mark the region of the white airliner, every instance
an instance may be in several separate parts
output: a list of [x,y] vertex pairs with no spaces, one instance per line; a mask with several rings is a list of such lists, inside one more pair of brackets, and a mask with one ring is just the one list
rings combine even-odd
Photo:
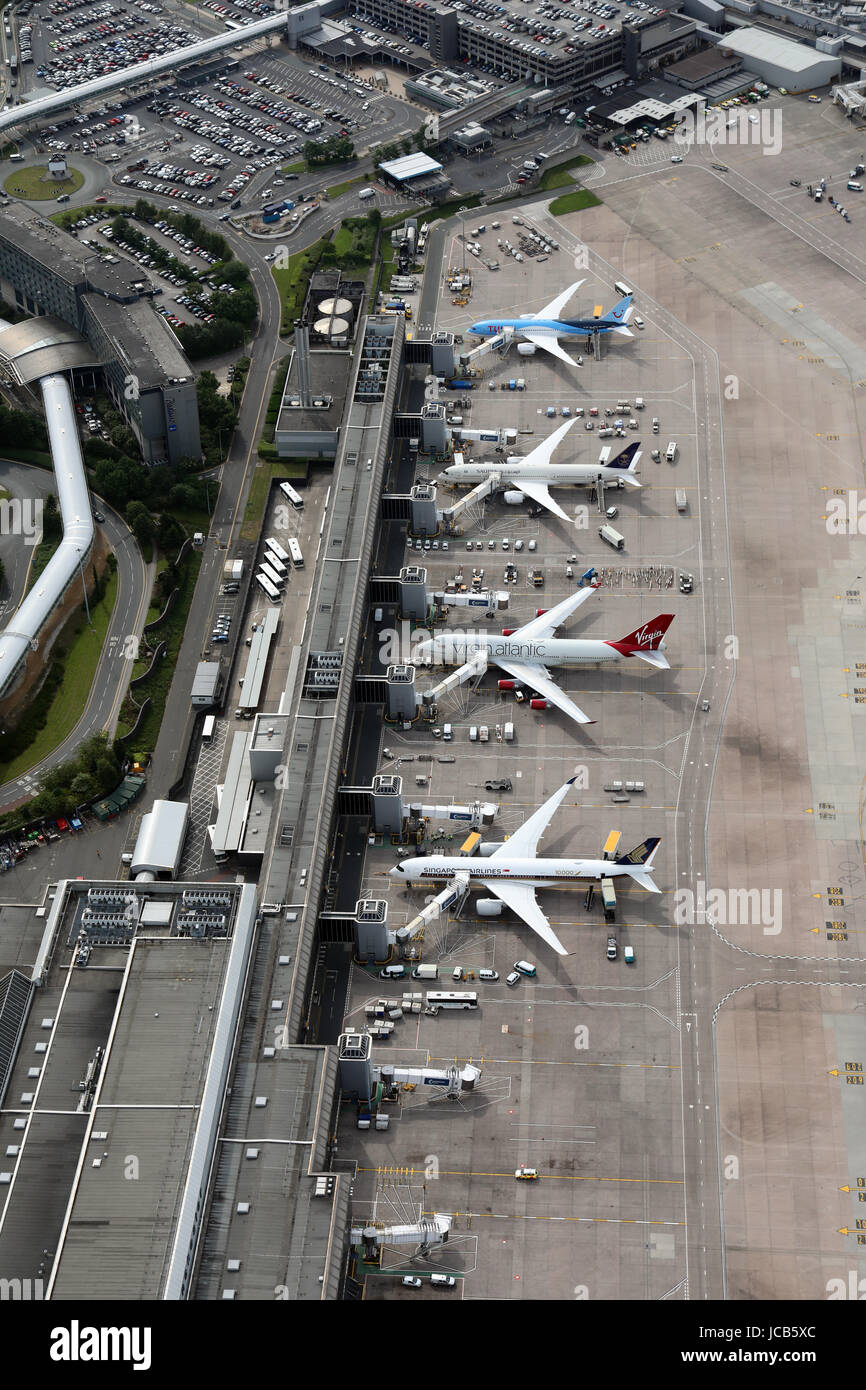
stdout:
[[494,899],[478,899],[477,908],[481,916],[499,915],[503,902],[560,955],[568,955],[536,900],[535,888],[562,887],[569,881],[590,880],[627,875],[648,892],[661,892],[650,875],[661,837],[648,838],[629,853],[614,860],[597,859],[537,858],[537,844],[576,778],[571,778],[559,789],[504,843],[482,846],[480,856],[436,855],[405,859],[389,872],[392,882],[408,884],[446,881],[448,885],[441,895],[446,900],[452,889],[484,888],[496,895]]
[[553,638],[555,629],[591,596],[597,587],[592,585],[576,591],[558,604],[519,628],[498,636],[482,632],[444,632],[431,639],[426,639],[413,648],[413,661],[422,664],[458,666],[450,683],[458,684],[485,671],[491,663],[501,668],[516,680],[525,684],[577,722],[582,724],[595,723],[551,679],[547,666],[572,666],[604,664],[636,656],[656,668],[669,670],[669,662],[662,652],[665,633],[676,615],[663,613],[619,640]]
[[572,284],[536,314],[515,317],[481,320],[469,326],[468,333],[485,338],[521,339],[554,355],[572,366],[577,365],[559,343],[560,338],[572,338],[598,334],[614,334],[628,338],[633,336],[627,325],[632,313],[632,294],[625,296],[609,313],[589,318],[562,319],[560,315],[568,302],[583,283],[582,279]]
[[642,486],[635,475],[641,455],[639,443],[629,444],[614,460],[609,460],[609,449],[603,449],[598,464],[580,463],[551,464],[551,457],[577,420],[569,420],[558,428],[550,437],[525,457],[510,456],[503,462],[492,460],[455,463],[445,469],[443,476],[453,483],[476,484],[495,475],[506,490],[504,499],[507,504],[518,505],[527,497],[568,522],[573,519],[550,497],[549,488],[573,485],[590,486],[600,481],[612,486],[622,481],[634,489]]

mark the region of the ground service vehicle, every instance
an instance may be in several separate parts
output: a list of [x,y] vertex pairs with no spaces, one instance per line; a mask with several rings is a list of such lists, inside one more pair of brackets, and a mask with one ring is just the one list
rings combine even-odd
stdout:
[[605,525],[599,528],[599,536],[614,548],[620,550],[624,548],[624,537],[611,526]]

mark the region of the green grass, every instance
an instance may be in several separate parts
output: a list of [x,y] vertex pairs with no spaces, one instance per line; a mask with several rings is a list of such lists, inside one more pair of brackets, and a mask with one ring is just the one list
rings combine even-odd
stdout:
[[168,695],[185,630],[202,558],[201,552],[190,553],[181,570],[179,582],[179,595],[166,622],[149,638],[155,647],[160,642],[166,642],[166,656],[157,662],[148,680],[135,689],[135,705],[128,694],[122,709],[118,736],[133,728],[137,714],[137,709],[147,696],[153,701],[137,734],[136,749],[143,753],[152,752],[156,745]]
[[304,160],[300,160],[282,167],[282,173],[287,174],[291,173],[298,174],[305,172],[306,168],[306,164]]
[[51,539],[43,540],[36,548],[32,558],[28,577],[27,592],[31,590],[56,551],[60,543],[60,536]]
[[322,238],[304,250],[298,252],[291,256],[287,267],[283,269],[272,268],[272,274],[280,295],[282,307],[281,333],[292,332],[294,322],[302,310],[307,280],[318,265],[323,250],[327,242],[327,238]]
[[574,180],[570,175],[569,171],[574,168],[584,166],[593,162],[587,155],[579,155],[544,172],[537,185],[537,191],[545,191],[561,187],[567,187],[573,184]]
[[45,451],[17,448],[13,445],[4,443],[0,448],[0,455],[4,459],[26,463],[48,469],[53,467],[52,459],[50,453]]
[[601,201],[594,193],[585,189],[579,189],[574,192],[566,194],[553,200],[550,205],[550,211],[553,215],[558,216],[599,205]]
[[91,607],[92,628],[88,626],[83,609],[76,613],[63,633],[74,634],[67,654],[63,659],[64,678],[49,708],[47,722],[27,750],[9,763],[0,763],[0,781],[5,782],[21,775],[47,755],[67,737],[81,716],[89,695],[106,636],[117,593],[117,574],[113,573],[107,578],[105,595],[99,603]]
[[326,191],[326,196],[330,199],[334,199],[353,188],[359,185],[363,185],[367,180],[365,176],[360,175],[329,187]]
[[42,164],[17,169],[9,174],[4,184],[4,189],[7,194],[22,196],[30,200],[55,200],[60,194],[76,192],[83,184],[85,176],[76,169],[69,169],[67,178],[61,180],[48,177],[47,165]]
[[379,281],[374,291],[373,302],[375,302],[375,294],[379,292],[387,294],[390,288],[391,279],[396,269],[395,254],[395,249],[391,243],[390,237],[382,237],[380,243],[380,268]]

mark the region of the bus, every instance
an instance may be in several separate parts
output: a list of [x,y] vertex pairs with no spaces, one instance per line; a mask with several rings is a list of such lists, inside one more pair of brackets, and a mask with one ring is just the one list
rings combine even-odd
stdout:
[[536,162],[541,163],[547,160],[551,156],[545,152],[538,152],[535,156]]
[[302,552],[297,539],[291,538],[288,543],[289,547],[289,557],[292,565],[295,569],[304,567],[304,562]]
[[269,599],[275,602],[279,601],[280,596],[278,591],[270,581],[260,572],[256,574],[256,582]]
[[266,549],[262,557],[262,565],[274,570],[279,577],[284,580],[287,578],[288,572],[287,565],[282,561],[272,552]]
[[215,716],[211,714],[205,717],[202,732],[202,743],[208,743],[212,742],[215,729]]
[[295,510],[303,509],[304,505],[303,499],[297,491],[291,487],[287,481],[280,484],[280,490]]
[[285,587],[286,579],[282,577],[266,563],[263,562],[259,569],[258,573],[268,580],[278,591]]
[[231,30],[240,30],[243,26],[241,22],[231,19],[227,19],[224,21],[226,29]]
[[474,1009],[478,1007],[478,997],[476,992],[448,992],[428,992],[426,996],[426,1003],[427,1009],[436,1012],[442,1008],[455,1010],[460,1009]]
[[265,541],[265,548],[280,560],[283,564],[287,564],[289,560],[288,552],[273,538],[268,537]]

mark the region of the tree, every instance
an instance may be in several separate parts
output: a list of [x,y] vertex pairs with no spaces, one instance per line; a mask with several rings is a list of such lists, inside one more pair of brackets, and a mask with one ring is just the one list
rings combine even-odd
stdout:
[[142,515],[137,516],[131,528],[139,545],[142,550],[146,550],[153,538],[155,530],[155,527],[152,519],[147,512]]

